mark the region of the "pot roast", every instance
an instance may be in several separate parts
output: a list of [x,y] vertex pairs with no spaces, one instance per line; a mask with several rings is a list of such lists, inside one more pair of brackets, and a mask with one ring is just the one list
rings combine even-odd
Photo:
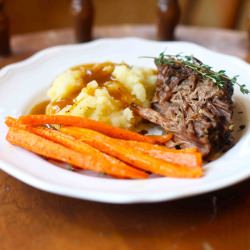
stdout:
[[232,135],[231,135],[233,124],[232,120],[233,110],[233,101],[232,103],[233,87],[229,78],[224,77],[222,83],[220,80],[220,85],[215,84],[214,80],[204,76],[205,74],[199,73],[197,68],[202,70],[200,72],[216,73],[209,68],[206,64],[203,72],[202,67],[202,63],[193,57],[191,63],[195,64],[195,70],[190,67],[182,60],[169,56],[164,60],[156,62],[158,70],[158,74],[155,93],[151,104],[151,108],[143,108],[134,104],[132,105],[132,109],[140,116],[145,119],[162,127],[166,132],[170,132],[174,134],[173,140],[169,142],[167,146],[179,148],[196,147],[200,150],[203,156],[207,156],[213,152],[217,152],[229,148],[232,143]]

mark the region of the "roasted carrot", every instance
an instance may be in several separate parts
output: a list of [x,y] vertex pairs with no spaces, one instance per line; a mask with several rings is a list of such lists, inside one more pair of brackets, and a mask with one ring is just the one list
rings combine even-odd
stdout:
[[165,161],[161,159],[158,159],[143,153],[130,147],[121,145],[114,139],[99,133],[95,131],[81,128],[69,127],[62,127],[61,131],[89,144],[103,152],[104,152],[136,167],[153,173],[165,176],[174,177],[198,177],[202,176],[202,168],[192,168],[171,163]]
[[197,152],[201,152],[197,149],[199,148],[194,147],[190,148],[178,149],[178,151],[192,153]]
[[[182,165],[192,167],[201,167],[202,161],[202,157],[200,152],[198,152],[197,148],[190,148],[177,150],[173,149],[169,149],[165,147],[158,145],[153,145],[149,143],[140,142],[136,141],[120,140],[116,140],[122,145],[131,147],[141,152],[157,158],[162,159],[166,161],[180,165]],[[17,126],[17,125],[22,128],[23,126],[23,129],[25,125],[20,123],[15,119],[11,117],[6,117],[5,123],[9,126]],[[165,135],[166,139],[171,138],[171,134],[167,134],[169,135]],[[44,131],[44,129],[38,129],[38,131]],[[35,132],[35,130],[32,131]]]
[[103,167],[114,171],[112,172],[108,171],[110,175],[118,177],[129,178],[146,178],[149,176],[144,172],[143,172],[131,167],[115,158],[109,156],[99,151],[85,143],[77,141],[72,137],[55,130],[42,127],[30,127],[26,125],[22,124],[15,119],[11,117],[6,117],[5,123],[10,127],[14,127],[13,126],[28,130],[47,139],[54,141],[80,153],[84,153],[89,152],[94,156],[104,163]]
[[38,135],[55,142],[63,145],[73,150],[85,155],[88,154],[97,159],[102,163],[102,171],[109,174],[113,176],[127,178],[147,178],[149,175],[144,172],[136,169],[128,165],[121,161],[106,154],[101,152],[93,147],[81,141],[77,141],[74,137],[70,136],[58,131],[51,129],[39,127],[29,127],[28,130]]
[[166,134],[164,135],[146,135],[146,137],[149,137],[153,139],[151,140],[156,140],[157,142],[155,143],[160,144],[164,144],[173,138],[173,134]]
[[35,125],[56,124],[70,126],[81,127],[94,130],[112,137],[120,139],[140,141],[144,142],[153,143],[160,143],[158,144],[164,143],[168,140],[171,139],[171,135],[165,136],[145,136],[128,130],[115,127],[109,125],[104,123],[92,120],[87,119],[82,117],[57,115],[52,116],[46,115],[29,115],[27,116],[23,116],[18,119],[21,123],[33,126]]
[[[115,164],[110,163],[115,163],[112,158],[109,162],[110,157],[102,156],[102,153],[88,146],[83,151],[83,144],[79,145],[78,143],[78,150],[81,146],[81,153],[75,151],[67,148],[59,144],[44,138],[29,131],[15,127],[10,127],[9,131],[6,138],[9,142],[13,144],[24,148],[30,151],[38,154],[42,156],[57,160],[68,163],[83,169],[86,169],[98,172],[103,172],[109,174],[113,176],[121,177],[138,178],[145,178],[147,175],[142,172],[125,165],[124,163],[122,170],[114,166]],[[63,137],[63,139],[59,139],[59,136],[56,137],[53,132],[53,138],[57,138],[55,141],[63,141],[69,145],[70,137]],[[47,134],[48,130],[41,129],[40,132],[44,136],[52,138],[50,133]],[[41,132],[42,130],[47,133]]]
[[193,149],[189,151],[186,149],[182,150],[172,149],[167,148],[163,146],[158,145],[154,145],[147,143],[135,141],[133,141],[117,140],[117,142],[124,146],[126,146],[134,149],[151,156],[160,159],[164,160],[168,162],[172,163],[189,167],[201,167],[202,163],[202,156],[200,152],[196,151],[197,152],[191,152],[197,149]]
[[[7,116],[5,119],[5,124],[9,127],[13,127],[18,125],[18,123],[17,119],[13,118],[14,117]],[[20,123],[19,127],[21,125]],[[22,126],[25,127],[25,126],[26,125]]]

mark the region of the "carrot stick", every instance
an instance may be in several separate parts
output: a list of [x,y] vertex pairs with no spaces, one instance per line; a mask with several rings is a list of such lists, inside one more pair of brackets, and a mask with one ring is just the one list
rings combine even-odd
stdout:
[[103,172],[107,173],[113,176],[121,177],[126,178],[147,178],[148,176],[146,173],[136,169],[115,158],[103,153],[91,146],[81,141],[77,141],[74,137],[70,136],[58,131],[51,129],[39,127],[29,127],[28,130],[38,135],[55,142],[63,145],[73,150],[85,155],[88,154],[102,162],[102,166]]
[[[14,117],[7,116],[5,119],[5,124],[9,127],[13,127],[18,125],[18,123],[17,119],[13,118]],[[20,122],[19,125],[21,125]],[[25,126],[26,125],[22,126],[25,127]]]
[[29,115],[27,116],[23,116],[19,118],[19,122],[32,126],[36,125],[55,124],[70,126],[81,127],[94,130],[107,135],[111,137],[128,140],[132,140],[145,142],[152,143],[158,143],[160,144],[165,142],[170,139],[171,135],[167,136],[167,138],[164,136],[145,136],[128,130],[115,127],[111,126],[107,124],[92,120],[87,119],[82,117],[57,115],[52,116],[46,115]]
[[[199,151],[195,148],[178,149],[178,150],[174,149],[170,149],[162,146],[157,145],[153,145],[149,143],[140,142],[136,141],[121,140],[117,140],[120,144],[124,146],[128,146],[140,151],[141,152],[149,155],[156,158],[162,159],[169,162],[190,167],[201,167],[202,163],[202,157]],[[9,126],[13,126],[17,125],[22,127],[26,126],[24,124],[20,124],[17,120],[11,117],[6,117],[5,123]],[[166,137],[164,138],[171,138],[172,134],[168,134],[164,136]]]
[[140,152],[129,147],[120,145],[117,141],[109,137],[92,130],[85,129],[72,127],[62,127],[61,131],[89,144],[103,152],[115,157],[136,167],[153,173],[171,177],[198,177],[202,176],[202,168],[190,168],[185,166],[181,166],[176,164],[169,163],[163,160],[155,158]]
[[97,158],[101,160],[105,163],[105,167],[109,170],[112,166],[114,171],[115,172],[109,173],[113,176],[121,177],[126,178],[146,178],[149,176],[144,172],[140,171],[131,167],[115,158],[109,156],[99,151],[85,143],[77,141],[72,137],[66,135],[58,131],[51,129],[40,127],[29,127],[26,125],[22,124],[15,119],[11,117],[6,117],[5,123],[9,126],[13,126],[28,130],[47,139],[54,141],[80,153],[86,154],[86,152],[90,152]]
[[157,140],[156,141],[155,143],[160,144],[164,144],[173,138],[173,134],[166,134],[164,135],[159,135],[161,136],[157,135],[146,135],[146,137],[149,137],[153,140]]
[[178,151],[190,153],[201,152],[197,149],[199,148],[193,147],[192,148],[188,148],[178,149]]
[[[8,133],[6,138],[9,142],[13,144],[24,148],[30,151],[38,154],[42,156],[68,163],[83,169],[86,169],[98,172],[104,172],[116,176],[121,177],[144,178],[146,175],[140,171],[134,170],[130,167],[126,169],[119,169],[110,164],[113,161],[108,161],[106,157],[102,157],[102,153],[94,153],[93,154],[94,150],[83,151],[80,153],[56,143],[46,139],[31,132],[15,127],[11,127]],[[63,137],[65,142],[66,140],[69,145],[69,140],[65,139],[67,137]],[[56,136],[53,134],[54,138]],[[81,146],[83,147],[83,143]],[[84,149],[88,149],[87,147]]]
[[149,143],[134,141],[117,140],[120,144],[121,145],[128,147],[130,147],[141,152],[156,158],[164,160],[168,162],[172,163],[189,167],[201,167],[202,163],[202,157],[200,152],[191,152],[195,150],[196,149],[193,149],[189,151],[185,149],[184,150],[170,149],[163,146],[149,144]]

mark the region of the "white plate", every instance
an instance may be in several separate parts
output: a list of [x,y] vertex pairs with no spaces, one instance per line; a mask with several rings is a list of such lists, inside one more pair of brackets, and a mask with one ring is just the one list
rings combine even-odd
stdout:
[[167,49],[167,53],[172,54],[183,52],[187,54],[192,54],[207,64],[211,65],[216,69],[225,69],[229,76],[240,75],[239,82],[246,84],[250,90],[250,66],[237,58],[216,53],[196,45],[184,42],[157,42],[131,38],[124,39],[104,39],[81,45],[61,46],[47,49],[22,62],[8,66],[0,71],[0,166],[3,171],[30,185],[43,190],[62,195],[97,201],[113,203],[125,203],[152,202],[175,199],[199,194],[214,190],[231,185],[249,177],[250,173],[250,130],[249,123],[250,113],[248,109],[250,105],[250,96],[244,96],[236,89],[234,98],[240,110],[244,111],[244,122],[246,126],[236,145],[221,157],[205,166],[205,176],[200,179],[153,178],[146,180],[120,180],[76,173],[60,168],[29,152],[11,145],[4,140],[7,130],[3,120],[5,116],[10,115],[15,117],[27,113],[31,106],[45,98],[46,91],[55,77],[69,67],[80,63],[99,62],[110,60],[116,62],[124,61],[132,65],[155,67],[152,60],[138,58],[142,56],[155,56]]

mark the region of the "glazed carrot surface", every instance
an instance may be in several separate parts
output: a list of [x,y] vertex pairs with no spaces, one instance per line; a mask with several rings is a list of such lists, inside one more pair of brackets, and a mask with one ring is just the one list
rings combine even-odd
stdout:
[[172,163],[189,167],[201,167],[202,163],[202,154],[195,149],[189,150],[183,150],[171,149],[161,146],[157,145],[153,145],[148,143],[133,141],[116,140],[121,144],[119,145],[121,145],[130,147],[143,153],[147,154],[156,158],[164,160]]
[[6,138],[9,142],[13,144],[24,148],[30,151],[38,154],[42,156],[61,161],[69,163],[79,167],[85,169],[85,159],[82,155],[53,142],[50,141],[34,134],[30,132],[19,128],[13,127],[11,127],[8,132]]
[[[169,134],[161,136],[144,136],[127,130],[115,128],[105,124],[79,117],[63,116],[31,115],[18,118],[7,117],[5,122],[9,129],[6,139],[13,144],[24,148],[47,158],[69,163],[73,166],[80,168],[108,174],[114,177],[123,178],[131,178],[140,179],[148,177],[148,172],[164,176],[183,178],[192,178],[201,177],[203,174],[201,153],[195,148],[183,149],[180,150],[167,148],[158,144],[164,143],[171,139],[173,135]],[[60,125],[57,129],[44,127],[47,124],[56,124]],[[157,139],[157,143],[152,141]],[[77,124],[78,127],[72,125]]]
[[14,127],[18,126],[19,128],[21,127],[25,128],[27,126],[24,124],[19,123],[17,119],[13,118],[14,117],[7,116],[5,120],[5,124],[9,127],[13,127],[16,126]]
[[172,135],[162,136],[146,136],[124,129],[114,127],[110,125],[81,117],[73,116],[69,116],[57,115],[53,116],[45,115],[30,115],[26,116],[19,117],[19,122],[32,126],[36,125],[54,124],[65,125],[70,126],[81,127],[94,130],[112,137],[120,139],[140,141],[144,142],[153,143],[160,143],[158,144],[164,143],[171,138]]
[[[142,172],[124,165],[126,164],[120,164],[124,166],[121,169],[113,166],[115,165],[113,159],[107,160],[110,158],[105,156],[100,159],[101,152],[94,154],[95,148],[87,151],[85,146],[85,150],[80,153],[59,144],[49,140],[37,135],[32,132],[22,129],[15,127],[11,127],[8,133],[6,138],[9,142],[13,144],[24,148],[30,151],[38,154],[42,156],[68,163],[83,169],[86,169],[98,172],[102,172],[110,174],[117,177],[138,178],[145,178],[148,176]],[[69,146],[69,140],[65,139],[67,137],[64,137],[64,141],[66,141]],[[45,133],[40,131],[39,133],[44,135]],[[51,134],[46,134],[50,138]],[[53,138],[56,137],[53,133]],[[56,139],[61,141],[58,137]],[[83,147],[83,144],[80,146]]]
[[76,140],[75,138],[55,130],[46,128],[38,127],[29,127],[28,130],[47,139],[63,145],[82,154],[91,156],[96,159],[100,166],[100,172],[108,173],[113,176],[121,177],[126,178],[147,178],[149,175],[144,172],[131,167],[123,162],[106,154],[101,152],[93,147],[83,142]]
[[128,146],[122,145],[114,139],[92,130],[74,127],[62,127],[61,131],[89,144],[90,145],[96,148],[129,164],[143,170],[149,171],[153,173],[171,177],[184,177],[189,178],[198,177],[202,176],[202,168],[192,168],[184,166],[179,165],[162,160],[143,153]]
[[[198,152],[196,148],[180,149],[179,150],[171,149],[158,145],[153,145],[149,143],[135,141],[127,140],[116,140],[122,145],[131,147],[139,151],[154,157],[168,161],[176,164],[183,165],[191,167],[201,167],[202,161],[202,157],[200,152]],[[17,126],[20,128],[25,128],[26,125],[19,122],[15,119],[11,117],[6,117],[5,123],[9,126]],[[61,133],[54,130],[38,128],[33,128],[33,132],[36,133],[39,131],[43,132],[45,134],[53,134]],[[169,134],[165,136],[165,141],[170,139],[173,135]],[[68,145],[64,143],[65,146],[71,147],[72,142]],[[61,134],[61,138],[67,135]],[[55,135],[54,139],[58,138]],[[73,146],[76,147],[74,143]],[[42,134],[39,135],[43,136]],[[61,141],[55,141],[60,142]],[[83,149],[84,151],[84,146]]]
[[168,134],[164,135],[159,135],[161,136],[157,135],[146,135],[146,137],[149,137],[153,140],[155,140],[155,143],[158,144],[164,144],[173,138],[173,134]]

